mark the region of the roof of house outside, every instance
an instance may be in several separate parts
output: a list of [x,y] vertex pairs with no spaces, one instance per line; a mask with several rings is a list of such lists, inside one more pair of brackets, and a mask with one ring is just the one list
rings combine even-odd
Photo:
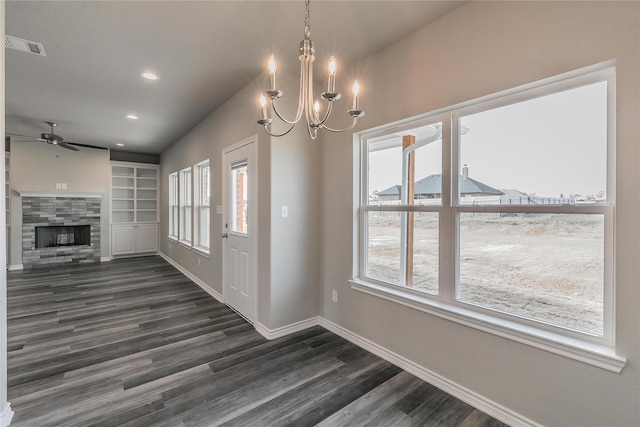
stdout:
[[[414,192],[416,196],[427,195],[434,195],[441,194],[442,190],[442,174],[434,174],[420,180],[415,183],[415,188]],[[471,178],[460,175],[460,181],[461,195],[470,194],[479,194],[477,193],[500,195],[505,194],[499,190]],[[401,185],[394,185],[382,191],[378,192],[378,196],[392,196],[401,194]]]

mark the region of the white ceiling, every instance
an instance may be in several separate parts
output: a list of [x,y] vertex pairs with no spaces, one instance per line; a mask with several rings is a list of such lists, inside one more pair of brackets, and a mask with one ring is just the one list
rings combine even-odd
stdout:
[[[269,53],[276,53],[280,66],[298,74],[297,51],[304,29],[304,0],[289,1],[6,1],[6,34],[44,44],[46,58],[6,48],[6,131],[36,137],[48,130],[45,121],[59,122],[55,132],[69,141],[143,153],[158,153],[183,135],[235,93],[262,73]],[[316,62],[323,65],[333,53],[342,67],[356,62],[385,47],[461,5],[462,1],[334,1],[312,0],[310,16],[311,36],[316,48]],[[161,78],[155,82],[144,81],[138,75],[141,70],[154,70]],[[135,122],[124,117],[130,112],[141,118]],[[117,142],[125,144],[124,148],[115,147]]]

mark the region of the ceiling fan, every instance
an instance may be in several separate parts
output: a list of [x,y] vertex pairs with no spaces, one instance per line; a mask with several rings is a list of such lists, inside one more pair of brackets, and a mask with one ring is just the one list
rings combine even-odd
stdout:
[[36,138],[18,134],[8,133],[6,134],[12,137],[25,138],[28,140],[44,142],[74,151],[80,151],[77,147],[81,147],[99,149],[106,150],[106,148],[92,145],[70,142],[65,142],[63,137],[58,135],[54,134],[53,130],[58,124],[54,122],[47,121],[46,123],[50,126],[50,133],[42,133],[40,138]]

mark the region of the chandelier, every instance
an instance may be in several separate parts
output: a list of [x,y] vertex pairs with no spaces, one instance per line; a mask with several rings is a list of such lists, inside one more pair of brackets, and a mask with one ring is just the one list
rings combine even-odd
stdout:
[[[309,13],[309,0],[305,0],[306,9],[305,18],[304,39],[300,42],[299,53],[299,58],[301,65],[299,95],[297,112],[293,120],[288,120],[278,111],[277,100],[284,94],[276,88],[276,73],[277,67],[275,58],[272,54],[268,60],[269,90],[264,91],[260,98],[261,118],[256,122],[263,126],[267,134],[276,137],[280,137],[289,133],[301,119],[304,114],[309,135],[314,140],[319,129],[325,129],[332,132],[343,132],[351,129],[356,125],[357,119],[366,114],[359,107],[359,86],[356,80],[353,86],[352,108],[347,112],[353,119],[351,125],[343,129],[334,129],[327,126],[326,122],[331,113],[333,103],[342,97],[340,93],[335,92],[335,79],[337,66],[335,57],[331,56],[328,66],[328,85],[327,92],[322,92],[321,97],[326,103],[326,110],[324,115],[320,115],[320,103],[314,99],[313,84],[313,76],[314,46],[310,36]],[[267,103],[270,98],[271,109],[278,118],[290,126],[285,132],[278,134],[272,133],[270,126],[273,120],[268,113]]]

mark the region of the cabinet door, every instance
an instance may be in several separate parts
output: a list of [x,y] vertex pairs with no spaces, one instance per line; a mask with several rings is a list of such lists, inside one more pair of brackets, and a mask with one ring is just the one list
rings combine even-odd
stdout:
[[136,242],[137,252],[156,252],[158,249],[158,224],[137,224],[136,227]]
[[112,255],[132,254],[136,253],[136,240],[135,225],[112,225],[112,233],[111,246]]

